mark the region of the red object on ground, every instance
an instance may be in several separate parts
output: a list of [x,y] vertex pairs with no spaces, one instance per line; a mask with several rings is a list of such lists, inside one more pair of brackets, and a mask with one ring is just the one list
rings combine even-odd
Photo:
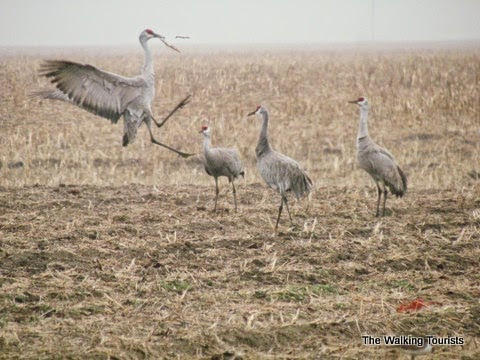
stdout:
[[427,302],[420,298],[418,298],[406,304],[402,304],[396,308],[397,312],[402,312],[417,311],[424,307],[425,307],[432,304],[432,302]]

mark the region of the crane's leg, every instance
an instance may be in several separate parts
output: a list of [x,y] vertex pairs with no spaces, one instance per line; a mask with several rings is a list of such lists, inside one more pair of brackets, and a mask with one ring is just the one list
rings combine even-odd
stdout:
[[379,217],[379,209],[381,197],[382,191],[377,181],[376,186],[377,184],[378,195],[377,202],[376,215],[374,216]]
[[160,123],[158,123],[152,116],[152,119],[158,128],[162,127],[169,118],[178,110],[182,108],[191,101],[189,100],[191,96],[191,95],[189,95],[179,103]]
[[292,226],[293,226],[293,223],[291,215],[289,209],[288,202],[286,196],[285,197],[284,195],[283,200],[286,206],[288,212],[289,218],[290,221]]
[[217,210],[217,203],[219,192],[218,183],[218,179],[219,178],[215,177],[216,191],[215,203],[214,212],[218,211]]
[[158,145],[166,148],[176,153],[184,158],[189,158],[187,157],[192,156],[195,154],[185,153],[171,147],[161,143],[156,140],[153,135],[151,128],[150,122],[148,121],[146,121],[147,128],[148,128],[151,139],[151,142]]
[[384,196],[383,207],[383,211],[382,215],[384,218],[385,214],[385,209],[387,197],[387,190],[388,189],[384,188]]
[[233,193],[234,199],[235,212],[237,212],[237,206],[236,191],[234,184],[234,180],[232,179],[231,183],[232,182]]
[[279,211],[275,227],[275,231],[277,230],[278,226],[278,225],[280,218],[283,208],[283,205],[284,199],[282,196],[281,201],[281,203],[279,209]]

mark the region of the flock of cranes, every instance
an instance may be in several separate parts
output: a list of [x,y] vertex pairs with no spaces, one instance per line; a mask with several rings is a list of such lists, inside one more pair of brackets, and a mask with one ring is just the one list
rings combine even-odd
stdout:
[[[115,124],[123,115],[124,123],[123,147],[134,141],[139,127],[144,122],[148,129],[151,142],[172,151],[185,158],[194,155],[183,152],[156,140],[151,129],[152,121],[159,129],[178,110],[184,107],[189,102],[190,94],[184,99],[160,122],[153,117],[151,103],[155,95],[155,78],[152,55],[148,45],[149,39],[158,38],[167,46],[177,51],[177,49],[165,41],[165,37],[147,29],[140,34],[139,41],[144,50],[145,59],[140,75],[130,78],[104,71],[92,66],[69,61],[55,60],[46,61],[40,69],[40,73],[51,80],[56,89],[38,91],[34,94],[43,98],[65,101],[109,120]],[[272,149],[268,139],[268,130],[269,114],[265,107],[259,106],[248,116],[257,115],[263,120],[258,143],[255,150],[258,171],[268,186],[276,191],[281,197],[275,228],[277,230],[284,204],[292,224],[292,219],[286,194],[291,191],[297,199],[310,193],[313,186],[312,181],[297,161]],[[388,189],[394,196],[402,197],[407,189],[407,181],[406,177],[389,152],[372,141],[368,133],[367,119],[369,104],[365,97],[361,97],[351,102],[358,105],[360,109],[360,117],[357,141],[357,158],[359,166],[373,178],[377,186],[378,194],[376,216],[380,216],[380,203],[382,194],[384,195],[382,216],[384,216]],[[237,208],[236,190],[234,182],[240,175],[244,177],[244,170],[237,151],[233,149],[211,147],[211,129],[207,126],[203,126],[200,132],[204,137],[204,166],[207,173],[214,177],[216,186],[215,212],[219,195],[218,178],[224,175],[232,184],[235,212]]]

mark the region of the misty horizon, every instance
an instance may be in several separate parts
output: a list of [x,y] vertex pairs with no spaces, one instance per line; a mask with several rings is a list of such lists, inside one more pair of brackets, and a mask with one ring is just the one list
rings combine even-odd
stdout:
[[171,39],[178,35],[190,36],[189,40],[175,42],[179,44],[206,45],[253,45],[270,44],[274,45],[311,44],[414,43],[480,41],[480,23],[477,18],[480,13],[480,1],[470,0],[428,0],[420,1],[408,0],[400,2],[385,0],[358,1],[354,0],[324,1],[302,0],[292,2],[284,0],[244,1],[229,1],[213,0],[202,2],[186,0],[160,2],[152,0],[137,2],[107,0],[102,2],[87,0],[79,4],[53,0],[47,0],[40,3],[32,0],[18,1],[0,0],[0,47],[19,47],[42,46],[54,47],[73,46],[129,46],[138,43],[138,35],[144,28],[151,28]]

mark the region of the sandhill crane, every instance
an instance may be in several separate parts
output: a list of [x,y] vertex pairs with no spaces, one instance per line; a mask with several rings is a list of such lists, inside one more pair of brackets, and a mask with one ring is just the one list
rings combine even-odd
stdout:
[[152,120],[160,129],[176,110],[183,108],[189,101],[190,95],[180,102],[161,122],[157,122],[153,116],[151,109],[151,102],[155,94],[155,79],[152,55],[147,43],[149,39],[158,38],[171,48],[177,51],[179,50],[166,42],[164,37],[147,28],[138,37],[145,54],[144,63],[140,75],[129,78],[101,70],[93,66],[62,60],[49,60],[43,63],[40,69],[40,74],[50,79],[57,89],[39,91],[33,94],[45,98],[65,101],[76,105],[92,113],[108,119],[115,124],[122,115],[124,119],[124,127],[123,146],[126,146],[135,139],[138,128],[144,121],[148,129],[152,143],[162,146],[184,157],[194,155],[179,151],[156,140],[153,135],[151,128]]
[[387,187],[397,198],[403,196],[407,189],[407,179],[400,167],[397,164],[393,156],[385,149],[374,143],[369,136],[367,120],[369,107],[368,101],[365,97],[361,97],[356,100],[349,101],[349,103],[357,104],[360,109],[360,116],[358,133],[357,138],[357,160],[360,168],[366,171],[373,178],[377,185],[378,193],[376,216],[379,217],[379,209],[382,191],[384,196],[382,216],[385,216],[385,207],[387,196]]
[[204,125],[200,131],[204,136],[204,166],[207,173],[215,179],[216,190],[215,205],[214,211],[216,211],[219,192],[218,183],[218,177],[225,176],[232,183],[235,211],[237,210],[236,190],[234,184],[234,180],[241,175],[243,178],[244,174],[244,170],[237,151],[236,149],[224,148],[211,148],[211,131],[209,127]]
[[256,114],[262,118],[263,122],[258,143],[255,150],[257,159],[257,168],[261,176],[269,186],[280,194],[281,198],[281,202],[275,227],[277,230],[284,203],[285,204],[289,215],[290,222],[292,223],[292,218],[289,210],[286,193],[291,190],[295,195],[297,199],[306,194],[310,193],[313,184],[311,180],[296,161],[272,149],[269,144],[268,137],[268,127],[269,115],[267,109],[262,106],[258,106],[256,110],[247,115],[250,116]]

